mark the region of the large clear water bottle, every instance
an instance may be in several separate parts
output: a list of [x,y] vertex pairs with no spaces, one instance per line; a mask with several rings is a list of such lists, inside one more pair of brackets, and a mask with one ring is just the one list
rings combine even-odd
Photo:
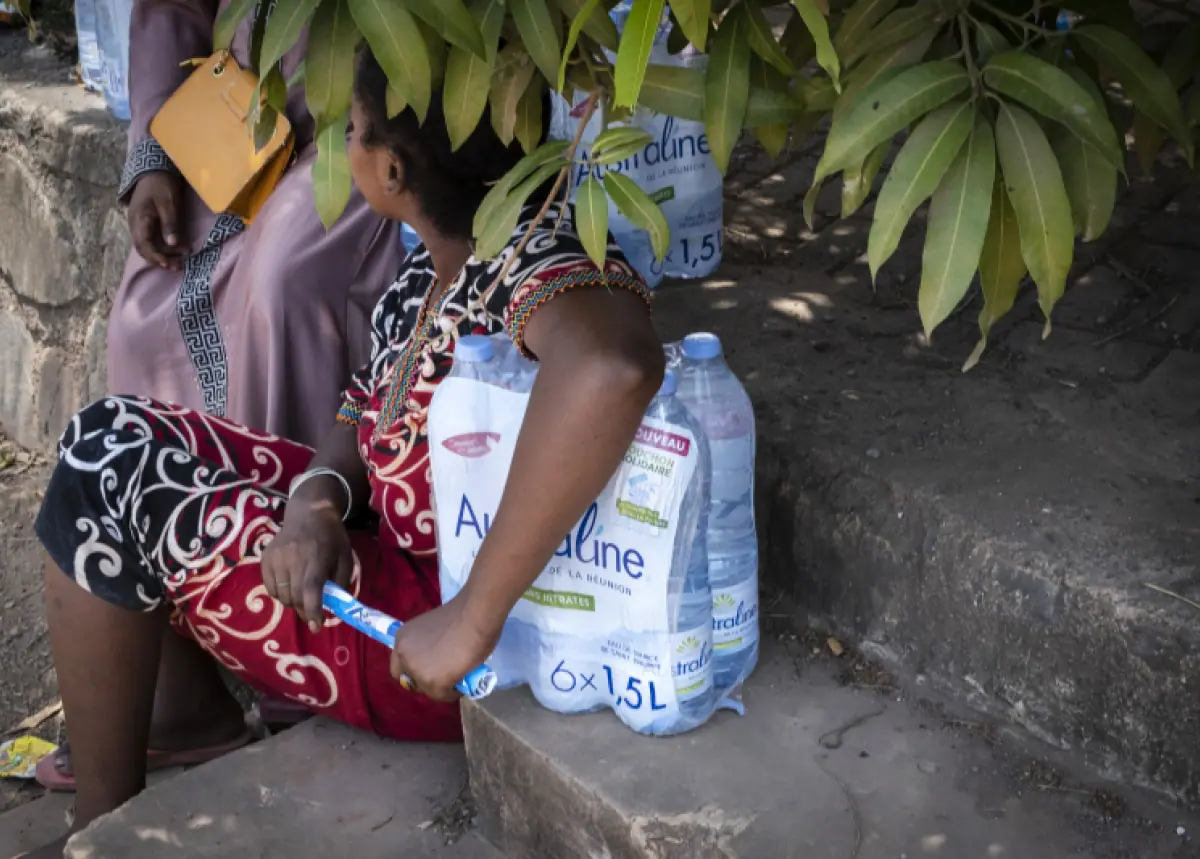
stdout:
[[687,430],[697,441],[701,453],[695,476],[684,494],[674,559],[668,580],[668,603],[670,607],[672,667],[676,697],[684,725],[673,726],[673,730],[685,730],[708,719],[715,706],[713,631],[713,601],[706,548],[710,468],[710,456],[702,427],[677,396],[679,380],[675,371],[667,370],[658,393],[647,410],[646,417]]
[[89,92],[103,93],[103,78],[104,74],[99,45],[97,29],[97,0],[75,0],[75,13],[81,82]]
[[496,362],[493,342],[488,336],[469,335],[459,338],[455,346],[450,377],[471,379],[491,384]]
[[755,421],[751,403],[741,383],[725,363],[720,341],[714,334],[696,333],[683,339],[679,397],[702,426],[710,448],[712,466],[711,503],[707,534],[708,565],[713,597],[714,672],[718,694],[723,694],[747,678],[757,665],[759,636],[758,550],[754,514]]
[[130,27],[133,0],[95,0],[98,44],[103,73],[103,92],[110,112],[119,119],[128,121],[130,117],[128,81]]

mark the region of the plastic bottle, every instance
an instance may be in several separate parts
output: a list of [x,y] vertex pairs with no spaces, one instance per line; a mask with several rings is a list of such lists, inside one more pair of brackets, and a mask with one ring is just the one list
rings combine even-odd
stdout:
[[715,681],[719,696],[748,678],[757,664],[759,635],[758,580],[758,551],[754,515],[754,491],[755,424],[752,406],[743,386],[725,363],[719,339],[713,334],[699,333],[686,336],[682,345],[680,399],[702,426],[710,449],[712,466],[711,505],[707,533],[708,570],[714,597],[713,618]]
[[97,38],[103,73],[103,92],[110,112],[119,119],[127,121],[131,118],[128,93],[128,79],[130,24],[132,11],[132,0],[95,0]]
[[103,93],[103,79],[104,73],[100,53],[97,31],[97,0],[75,0],[75,13],[80,74],[82,85],[90,92]]
[[399,228],[401,243],[405,251],[406,255],[411,253],[422,241],[417,233],[406,223],[400,223]]
[[691,485],[685,491],[680,517],[684,524],[679,528],[673,564],[668,579],[669,604],[671,608],[671,650],[675,661],[672,667],[675,689],[683,724],[664,728],[664,733],[688,729],[706,721],[712,713],[716,702],[713,653],[713,602],[706,549],[710,475],[710,458],[702,427],[677,396],[678,374],[668,369],[658,393],[647,410],[646,417],[686,429],[694,436],[701,449],[701,458]]

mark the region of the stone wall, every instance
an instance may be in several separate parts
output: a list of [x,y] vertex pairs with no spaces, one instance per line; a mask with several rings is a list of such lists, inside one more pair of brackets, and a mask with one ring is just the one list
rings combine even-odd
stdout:
[[0,34],[0,428],[27,448],[50,449],[70,414],[104,392],[104,349],[107,312],[130,246],[123,213],[115,200],[125,146],[122,128],[105,113],[103,101],[72,83],[67,66],[44,49],[31,47],[23,33]]

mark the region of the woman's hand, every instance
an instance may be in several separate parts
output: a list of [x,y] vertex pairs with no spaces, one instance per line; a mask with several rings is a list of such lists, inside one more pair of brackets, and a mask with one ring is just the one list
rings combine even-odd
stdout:
[[350,587],[355,560],[348,534],[339,514],[333,505],[325,501],[309,501],[297,499],[288,505],[282,529],[264,550],[261,565],[264,586],[270,596],[296,611],[314,633],[319,631],[323,621],[322,592],[325,582],[332,580],[344,588]]
[[455,687],[465,676],[485,662],[495,648],[503,626],[503,615],[498,625],[490,620],[482,623],[469,616],[464,599],[456,598],[446,604],[407,622],[398,632],[391,658],[391,675],[400,683],[411,681],[416,691],[434,700],[451,702],[460,696]]
[[135,249],[146,261],[164,268],[178,270],[188,252],[180,236],[180,216],[184,200],[184,186],[182,178],[170,172],[150,172],[138,179],[131,196],[127,214],[128,223]]

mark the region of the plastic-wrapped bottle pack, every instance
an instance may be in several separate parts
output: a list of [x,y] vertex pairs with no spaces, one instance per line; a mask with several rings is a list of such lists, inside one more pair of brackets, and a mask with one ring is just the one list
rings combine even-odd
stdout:
[[[709,451],[700,426],[676,396],[677,376],[669,372],[620,467],[595,502],[564,538],[554,557],[510,615],[499,644],[489,663],[503,687],[527,684],[540,704],[558,712],[579,713],[609,708],[636,732],[654,735],[675,734],[698,727],[709,718],[718,702],[714,686],[712,601],[705,544],[710,472]],[[476,555],[498,508],[537,368],[519,354],[504,335],[459,339],[453,371],[439,386],[430,409],[429,432],[443,601],[453,598],[467,582]]]

